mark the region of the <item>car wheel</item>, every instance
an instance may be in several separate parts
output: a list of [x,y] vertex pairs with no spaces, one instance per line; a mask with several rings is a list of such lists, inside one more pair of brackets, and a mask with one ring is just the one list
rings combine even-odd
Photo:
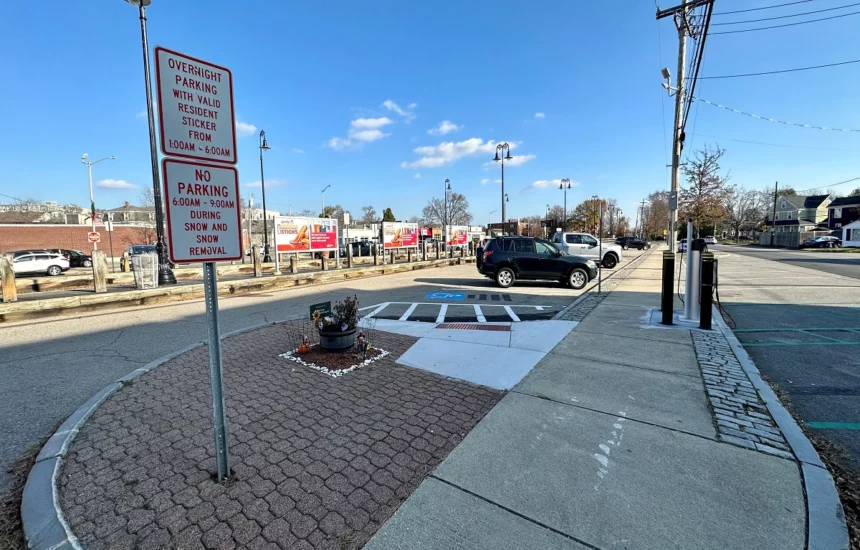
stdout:
[[610,253],[605,255],[602,263],[603,267],[608,269],[612,269],[617,266],[618,261],[618,257],[614,254]]
[[504,288],[508,288],[514,284],[515,280],[515,275],[512,269],[507,267],[501,267],[497,272],[495,278],[496,282],[498,286]]
[[82,264],[83,267],[88,268],[93,266],[92,261],[88,260],[84,260]]
[[574,268],[571,272],[568,278],[569,285],[572,289],[579,290],[585,287],[588,282],[588,276],[586,272],[581,268]]
[[625,244],[622,245],[622,250],[627,250],[629,247],[629,245]]
[[58,266],[50,266],[47,271],[48,276],[57,276],[61,274],[62,273],[62,269]]

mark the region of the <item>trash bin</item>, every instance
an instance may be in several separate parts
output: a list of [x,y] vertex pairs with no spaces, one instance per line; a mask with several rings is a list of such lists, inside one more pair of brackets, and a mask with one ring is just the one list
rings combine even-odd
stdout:
[[156,288],[158,285],[158,270],[159,264],[158,259],[158,255],[153,253],[131,255],[130,259],[134,275],[136,289],[143,289]]

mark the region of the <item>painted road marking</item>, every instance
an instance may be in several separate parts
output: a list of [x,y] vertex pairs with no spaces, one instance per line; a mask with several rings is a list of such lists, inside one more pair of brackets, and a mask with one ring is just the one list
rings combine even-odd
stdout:
[[515,314],[510,306],[505,305],[504,308],[508,314],[514,322],[520,322],[520,318]]
[[414,303],[413,303],[400,318],[399,320],[402,321],[406,321],[411,314],[413,313],[416,308],[418,304]]
[[813,429],[827,429],[850,430],[860,430],[860,423],[834,422],[805,422],[806,426]]
[[860,345],[860,341],[844,340],[821,334],[817,332],[827,332],[831,333],[845,332],[853,334],[860,333],[860,329],[854,328],[840,328],[831,327],[827,328],[780,328],[758,329],[738,329],[733,332],[738,333],[762,334],[771,333],[793,333],[816,337],[821,341],[797,341],[757,342],[741,343],[745,347],[763,347],[786,346],[824,346],[847,345]]
[[436,322],[438,324],[444,323],[446,313],[447,313],[448,304],[442,304],[440,311],[437,317]]
[[486,322],[486,318],[484,316],[480,306],[476,304],[473,305],[477,320],[481,323],[485,323]]
[[367,318],[371,318],[375,316],[375,315],[379,313],[389,305],[390,305],[390,302],[387,302],[380,304],[376,309],[367,316]]
[[438,291],[426,294],[425,299],[432,300],[453,300],[460,301],[465,300],[466,296],[466,292],[452,292]]

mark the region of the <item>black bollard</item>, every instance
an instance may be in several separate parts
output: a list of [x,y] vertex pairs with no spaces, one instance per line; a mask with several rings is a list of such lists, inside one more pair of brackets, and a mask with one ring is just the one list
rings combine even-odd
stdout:
[[699,328],[705,330],[710,330],[712,327],[712,314],[713,292],[714,272],[716,261],[713,254],[708,252],[702,253],[701,276],[700,313],[700,321]]
[[662,285],[661,306],[662,317],[661,323],[665,325],[673,325],[673,307],[674,297],[673,292],[674,280],[675,254],[666,250],[663,254]]

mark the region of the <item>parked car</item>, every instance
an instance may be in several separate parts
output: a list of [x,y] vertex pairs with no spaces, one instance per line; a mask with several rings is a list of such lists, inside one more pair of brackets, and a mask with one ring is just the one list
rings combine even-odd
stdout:
[[92,267],[92,257],[89,255],[77,250],[67,249],[61,249],[59,252],[69,259],[70,265],[72,267],[80,267],[87,268]]
[[842,243],[841,239],[830,236],[822,236],[811,239],[809,239],[800,244],[800,248],[835,248],[840,247]]
[[710,245],[714,244],[712,245],[718,244],[718,242],[715,236],[706,236],[708,237],[704,237],[705,244]]
[[[123,253],[120,259],[120,265],[123,270],[133,271],[133,265],[130,259],[132,255],[147,254],[157,254],[157,249],[156,245],[145,245],[137,244],[135,245],[130,245]],[[176,267],[174,263],[168,260],[168,266],[172,269]]]
[[552,242],[556,248],[570,255],[576,255],[597,261],[601,261],[603,267],[610,269],[614,268],[622,258],[622,247],[613,243],[603,243],[602,248],[602,258],[599,258],[600,247],[596,238],[589,234],[581,233],[568,233],[556,232],[552,239]]
[[593,260],[580,256],[570,255],[554,246],[551,242],[534,237],[506,236],[489,240],[482,252],[481,261],[476,263],[481,274],[492,279],[502,288],[511,287],[517,279],[528,280],[556,280],[569,285],[574,289],[581,289],[591,280],[597,276],[598,268]]
[[42,254],[49,253],[49,251],[44,249],[28,249],[26,250],[21,250],[8,252],[4,254],[11,260],[18,257],[25,255],[31,254],[42,253]]
[[15,257],[12,262],[13,270],[16,275],[31,274],[46,274],[52,276],[57,276],[70,269],[69,260],[61,255],[40,251],[35,253],[22,254]]
[[[359,255],[363,257],[368,256],[372,256],[376,245],[370,241],[360,241],[349,243],[352,249],[352,253],[353,257],[358,257]],[[343,244],[340,248],[340,256],[344,259],[347,255],[347,246]]]
[[635,248],[639,250],[647,249],[651,247],[650,242],[633,236],[629,236],[625,237],[620,237],[615,239],[615,244],[621,246],[622,250],[626,250],[629,248]]

